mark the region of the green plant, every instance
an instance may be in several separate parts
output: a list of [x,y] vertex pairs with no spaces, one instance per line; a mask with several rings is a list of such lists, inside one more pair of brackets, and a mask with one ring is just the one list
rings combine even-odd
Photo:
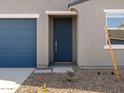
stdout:
[[67,76],[72,77],[74,77],[75,73],[74,75],[74,72],[70,71],[67,71]]
[[124,71],[122,74],[122,80],[124,80]]
[[64,78],[64,82],[74,82],[74,78],[75,74],[73,72],[69,71],[67,71],[67,74]]

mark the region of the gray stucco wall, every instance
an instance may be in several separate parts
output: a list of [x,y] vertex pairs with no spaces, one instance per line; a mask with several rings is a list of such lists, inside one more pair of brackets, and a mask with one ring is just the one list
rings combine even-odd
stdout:
[[[105,41],[105,34],[104,30],[105,22],[105,13],[102,11],[105,9],[124,9],[124,0],[89,0],[89,1],[73,6],[77,11],[78,12],[78,16],[77,35],[77,64],[80,66],[112,66],[111,58],[110,54],[108,50],[104,49]],[[117,64],[121,66],[124,66],[124,50],[120,49],[116,50],[114,50],[117,58]]]
[[55,10],[59,11],[64,10],[68,10],[68,8],[69,0],[0,0],[0,14],[40,14],[40,17],[37,22],[37,63],[38,67],[43,66],[47,66],[48,64],[48,57],[49,59],[48,55],[49,49],[48,45],[49,39],[48,39],[49,34],[47,33],[49,33],[48,28],[48,17],[45,13],[46,10],[52,10],[56,11]]
[[[104,31],[105,21],[105,13],[102,11],[105,9],[124,9],[124,0],[89,0],[89,1],[73,6],[78,12],[77,29],[77,64],[80,66],[112,66],[111,59],[111,57],[109,51],[104,49],[105,41],[105,35]],[[49,40],[48,21],[48,17],[45,13],[46,10],[51,10],[55,11],[68,10],[68,5],[70,0],[0,0],[0,14],[40,14],[40,17],[37,22],[37,63],[38,67],[42,66],[46,66],[48,65],[49,57]],[[122,66],[124,66],[124,50],[115,50],[117,58],[117,63]]]

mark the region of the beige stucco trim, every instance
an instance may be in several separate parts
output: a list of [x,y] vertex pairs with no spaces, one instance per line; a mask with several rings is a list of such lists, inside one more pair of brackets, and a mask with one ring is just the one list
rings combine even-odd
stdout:
[[0,14],[0,18],[39,18],[40,16],[40,14]]
[[[77,31],[76,32],[77,24],[76,26],[77,22],[76,23],[77,18],[76,20],[77,16],[69,16],[63,15],[65,16],[57,16],[55,17],[66,18],[71,17],[72,19],[72,36],[73,34],[72,39],[72,63],[76,63],[77,57],[77,49],[76,44],[77,42],[76,40],[77,36],[76,38],[77,33],[76,35]],[[53,51],[53,23],[54,19],[52,18],[55,16],[49,16],[49,61],[51,65],[53,62],[53,54],[54,56]]]
[[72,16],[72,36],[73,34],[72,39],[72,45],[73,43],[72,48],[72,53],[73,51],[72,56],[73,58],[72,59],[73,63],[76,63],[77,61],[77,16]]
[[46,14],[49,15],[77,15],[77,12],[75,11],[46,11]]
[[49,61],[51,65],[53,62],[53,16],[49,16]]

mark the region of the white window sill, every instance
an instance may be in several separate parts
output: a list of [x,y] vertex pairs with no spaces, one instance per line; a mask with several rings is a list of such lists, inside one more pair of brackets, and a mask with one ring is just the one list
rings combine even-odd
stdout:
[[[112,49],[124,49],[124,45],[112,45]],[[104,48],[105,49],[110,49],[109,45],[105,45]]]

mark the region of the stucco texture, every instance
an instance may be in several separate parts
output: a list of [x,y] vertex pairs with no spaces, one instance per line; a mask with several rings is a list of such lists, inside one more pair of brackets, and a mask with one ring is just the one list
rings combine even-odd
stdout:
[[[76,47],[77,45],[77,60],[76,60],[78,65],[81,66],[112,66],[110,53],[109,52],[108,50],[104,49],[105,41],[105,34],[104,30],[105,22],[105,13],[102,11],[105,9],[124,9],[124,0],[91,0],[72,6],[78,12],[77,21],[77,30],[76,35],[77,39]],[[61,11],[68,10],[68,5],[70,1],[71,0],[0,0],[0,14],[40,14],[40,18],[37,21],[37,67],[43,66],[47,66],[49,62],[49,36],[48,15],[45,14],[45,11]],[[117,64],[121,66],[124,66],[124,50],[114,50],[117,58]]]
[[36,43],[37,47],[37,67],[43,66],[47,66],[48,65],[48,61],[49,57],[48,58],[49,52],[48,54],[49,50],[48,52],[49,48],[48,45],[49,39],[48,39],[49,37],[48,32],[49,34],[48,27],[48,15],[45,14],[45,11],[55,10],[58,11],[64,10],[68,10],[68,8],[69,0],[0,0],[0,14],[40,14],[40,18],[37,21],[37,45]]
[[[124,0],[90,0],[76,5],[71,7],[73,8],[78,12],[77,29],[77,64],[80,66],[112,66],[111,58],[109,50],[104,49],[105,43],[106,42],[104,28],[106,20],[104,9],[124,9]],[[118,66],[124,66],[124,50],[120,49],[116,50],[114,50],[116,57]]]

